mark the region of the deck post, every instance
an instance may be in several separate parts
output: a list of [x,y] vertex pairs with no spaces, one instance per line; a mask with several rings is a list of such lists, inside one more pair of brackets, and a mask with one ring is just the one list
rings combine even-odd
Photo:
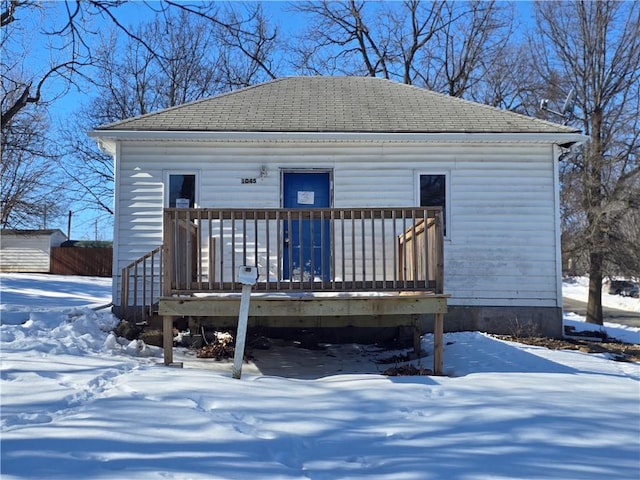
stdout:
[[164,364],[168,366],[173,363],[173,316],[163,316],[163,342],[164,360]]
[[419,358],[421,351],[421,332],[417,314],[413,314],[412,317],[413,342],[413,346],[415,355]]
[[435,239],[436,243],[435,247],[436,259],[436,271],[435,294],[443,294],[444,278],[444,251],[443,238],[444,238],[442,210],[440,210],[436,213],[435,220]]
[[[129,307],[128,303],[129,283],[129,267],[124,267],[121,272],[121,288],[120,299],[121,311],[120,316],[129,319]],[[135,316],[134,319],[135,322]]]
[[[162,295],[166,297],[171,296],[173,275],[173,270],[175,250],[173,240],[173,221],[171,213],[165,209],[163,217],[162,273],[163,277],[162,284]],[[163,344],[164,366],[175,366],[182,367],[181,363],[174,364],[173,359],[173,316],[163,315]]]
[[434,375],[442,375],[443,369],[443,334],[444,314],[440,313],[435,313],[434,332],[434,362],[433,369]]

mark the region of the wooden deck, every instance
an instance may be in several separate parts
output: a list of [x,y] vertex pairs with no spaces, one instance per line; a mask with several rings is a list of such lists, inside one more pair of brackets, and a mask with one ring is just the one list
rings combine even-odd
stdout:
[[163,328],[165,364],[172,364],[173,322],[176,317],[214,318],[217,326],[237,326],[242,284],[237,276],[241,266],[256,266],[259,274],[250,299],[248,314],[250,323],[273,327],[327,328],[346,327],[387,327],[406,326],[414,329],[414,347],[419,350],[418,318],[425,314],[434,314],[434,373],[442,374],[442,340],[444,316],[447,310],[447,295],[443,294],[443,250],[442,209],[435,207],[423,208],[299,209],[165,209],[163,225],[164,235],[162,246],[123,270],[122,304],[137,311],[141,297],[143,316],[154,303],[163,319]]
[[[414,334],[414,350],[420,354],[420,334],[418,320],[421,315],[434,314],[433,372],[437,375],[443,374],[443,344],[444,316],[447,311],[447,295],[424,292],[416,292],[410,294],[364,295],[352,296],[348,295],[336,296],[268,296],[257,294],[250,299],[248,314],[253,323],[265,327],[308,328],[373,327],[412,327]],[[162,297],[159,301],[159,314],[163,316],[164,345],[164,360],[167,365],[173,364],[173,334],[167,335],[167,332],[172,332],[173,319],[177,317],[216,317],[216,326],[236,328],[241,299],[237,297],[221,296],[214,295],[201,297]]]

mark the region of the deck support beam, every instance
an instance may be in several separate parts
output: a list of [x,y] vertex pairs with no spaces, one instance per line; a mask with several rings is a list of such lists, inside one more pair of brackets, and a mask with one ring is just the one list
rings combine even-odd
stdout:
[[413,346],[416,357],[419,357],[421,353],[421,331],[418,320],[418,316],[414,314],[412,317],[413,342]]
[[163,340],[164,362],[165,365],[171,365],[173,362],[173,317],[169,316],[163,316]]
[[[310,296],[284,298],[280,295],[272,297],[253,295],[249,309],[248,317],[272,317],[277,319],[276,323],[264,325],[273,327],[302,326],[298,323],[288,321],[282,317],[298,317],[302,320],[306,317],[323,317],[323,326],[331,327],[346,326],[384,326],[381,322],[375,325],[359,318],[367,316],[403,315],[416,316],[426,314],[447,313],[447,295],[407,295],[371,296],[359,295],[352,296],[347,293],[335,296],[314,297]],[[162,297],[159,301],[159,315],[183,317],[227,317],[236,319],[233,323],[235,326],[240,305],[240,298],[236,296],[205,296],[201,297]],[[405,320],[404,326],[413,324],[410,320]],[[399,324],[390,323],[386,326],[395,326]]]
[[444,319],[444,313],[435,313],[434,332],[434,360],[433,371],[434,375],[443,375],[443,341]]
[[182,362],[174,362],[173,357],[173,323],[174,317],[170,316],[163,316],[163,342],[164,366],[183,367]]

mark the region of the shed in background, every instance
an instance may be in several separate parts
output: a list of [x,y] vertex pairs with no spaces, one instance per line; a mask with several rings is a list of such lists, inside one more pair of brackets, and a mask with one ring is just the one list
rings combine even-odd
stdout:
[[59,229],[21,230],[0,230],[0,272],[7,273],[51,273],[51,249],[59,246],[68,239]]

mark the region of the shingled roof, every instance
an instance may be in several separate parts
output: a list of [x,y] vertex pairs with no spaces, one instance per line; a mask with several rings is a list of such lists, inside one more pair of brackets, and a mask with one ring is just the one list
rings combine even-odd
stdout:
[[323,77],[286,77],[224,94],[99,127],[95,131],[174,131],[197,132],[341,132],[386,133],[576,133],[576,129],[537,119],[384,79],[368,77]]

